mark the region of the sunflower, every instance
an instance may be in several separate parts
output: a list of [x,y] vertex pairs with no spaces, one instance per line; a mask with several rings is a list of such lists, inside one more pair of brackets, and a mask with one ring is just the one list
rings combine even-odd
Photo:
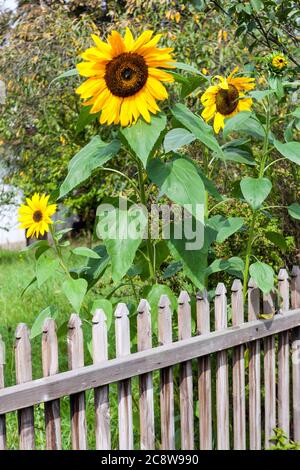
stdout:
[[152,38],[153,31],[145,31],[135,40],[127,27],[124,39],[117,31],[113,31],[108,37],[108,42],[103,42],[97,35],[92,35],[95,46],[86,50],[81,56],[85,61],[76,65],[80,75],[88,78],[76,91],[84,101],[84,106],[91,106],[90,113],[97,113],[101,111],[100,124],[120,123],[124,127],[136,122],[140,115],[149,123],[150,119],[150,113],[156,114],[160,109],[157,104],[156,100],[164,100],[169,96],[162,82],[173,82],[173,77],[160,68],[173,68],[172,62],[174,62],[171,56],[172,48],[160,48],[156,46],[162,35],[158,34]]
[[288,63],[287,59],[286,58],[283,54],[279,53],[274,53],[270,58],[270,63],[272,70],[276,72],[280,72],[287,67]]
[[40,198],[39,194],[35,193],[31,199],[27,198],[26,201],[28,205],[22,204],[18,211],[19,215],[18,219],[21,224],[20,228],[27,229],[26,236],[28,237],[32,237],[36,236],[38,238],[40,233],[43,236],[45,232],[49,232],[49,224],[53,223],[50,217],[52,215],[56,212],[57,204],[52,204],[48,205],[49,195],[47,197],[44,193]]
[[220,129],[224,127],[224,119],[232,117],[241,111],[250,110],[252,103],[252,99],[245,97],[243,91],[247,91],[251,90],[255,87],[254,78],[246,77],[239,77],[233,78],[234,74],[239,70],[237,66],[227,78],[218,75],[213,78],[219,80],[219,83],[208,88],[201,97],[201,101],[205,108],[202,113],[202,117],[205,119],[206,123],[214,117],[214,129],[216,133],[219,133]]

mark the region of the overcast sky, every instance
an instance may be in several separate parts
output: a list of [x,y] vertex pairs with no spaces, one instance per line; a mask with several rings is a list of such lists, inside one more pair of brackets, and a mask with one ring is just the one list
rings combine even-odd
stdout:
[[16,0],[0,0],[0,10],[3,9],[14,9],[16,6]]

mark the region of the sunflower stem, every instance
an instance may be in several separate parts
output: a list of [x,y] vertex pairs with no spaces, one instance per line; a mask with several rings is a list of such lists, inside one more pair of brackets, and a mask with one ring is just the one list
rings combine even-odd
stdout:
[[63,270],[66,274],[69,279],[73,279],[72,278],[69,271],[64,262],[63,259],[61,252],[61,250],[57,242],[55,237],[55,233],[54,229],[52,225],[50,225],[50,233],[51,233],[54,245],[54,250],[57,255],[58,258],[61,266]]

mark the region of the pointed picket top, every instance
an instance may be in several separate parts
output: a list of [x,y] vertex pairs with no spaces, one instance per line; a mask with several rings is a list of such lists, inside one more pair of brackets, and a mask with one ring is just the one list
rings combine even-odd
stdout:
[[15,333],[15,337],[16,339],[20,339],[24,337],[28,337],[29,339],[29,329],[27,325],[28,324],[23,323],[19,323],[17,326]]
[[248,321],[253,321],[257,319],[260,313],[260,291],[256,283],[253,278],[250,278],[249,282],[248,283]]
[[289,280],[289,275],[286,268],[281,268],[279,271],[278,277],[278,281],[282,281]]
[[292,269],[291,276],[291,308],[293,309],[300,308],[300,269],[298,265],[294,265]]
[[291,273],[291,277],[295,278],[296,277],[300,277],[300,267],[297,265],[293,265],[293,267]]
[[216,289],[215,294],[217,296],[225,295],[227,292],[227,290],[224,283],[219,282]]
[[232,292],[237,292],[242,290],[243,288],[243,287],[242,283],[240,279],[235,279],[233,282],[231,289]]
[[129,311],[126,304],[124,303],[118,303],[118,304],[115,311],[115,318],[121,318],[129,315]]
[[196,300],[202,301],[203,300],[208,300],[208,293],[206,288],[202,289],[204,290],[199,290],[196,295]]
[[252,277],[249,279],[248,286],[248,288],[253,289],[258,288],[256,283]]
[[43,327],[42,332],[45,334],[54,332],[55,333],[57,328],[56,327],[56,323],[54,319],[52,318],[46,318],[43,324]]
[[160,309],[164,309],[164,308],[172,306],[171,305],[171,303],[168,296],[166,294],[162,294],[164,295],[161,295],[158,306],[159,306]]
[[74,313],[72,314],[71,315],[68,324],[68,329],[70,329],[81,328],[82,324],[82,322],[79,315]]
[[137,313],[139,314],[143,314],[149,312],[149,313],[151,312],[151,308],[149,302],[145,299],[141,299],[137,309]]
[[93,324],[98,324],[102,325],[105,324],[107,319],[105,313],[102,308],[97,308],[93,316],[92,321]]
[[179,305],[183,305],[187,303],[190,303],[190,299],[191,300],[189,295],[187,291],[181,291],[179,296],[178,299],[178,303]]

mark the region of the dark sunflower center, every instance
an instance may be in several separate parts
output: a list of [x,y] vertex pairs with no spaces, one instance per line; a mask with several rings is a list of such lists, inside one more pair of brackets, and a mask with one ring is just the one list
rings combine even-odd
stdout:
[[33,214],[33,218],[34,222],[40,222],[42,220],[43,216],[42,212],[39,210],[35,211]]
[[113,95],[121,97],[127,97],[135,94],[145,86],[148,76],[148,68],[143,57],[135,53],[122,53],[107,64],[104,78],[107,86]]
[[221,89],[217,94],[216,99],[216,107],[217,111],[223,115],[227,115],[232,113],[236,108],[238,104],[239,93],[236,87],[230,84],[228,90]]

